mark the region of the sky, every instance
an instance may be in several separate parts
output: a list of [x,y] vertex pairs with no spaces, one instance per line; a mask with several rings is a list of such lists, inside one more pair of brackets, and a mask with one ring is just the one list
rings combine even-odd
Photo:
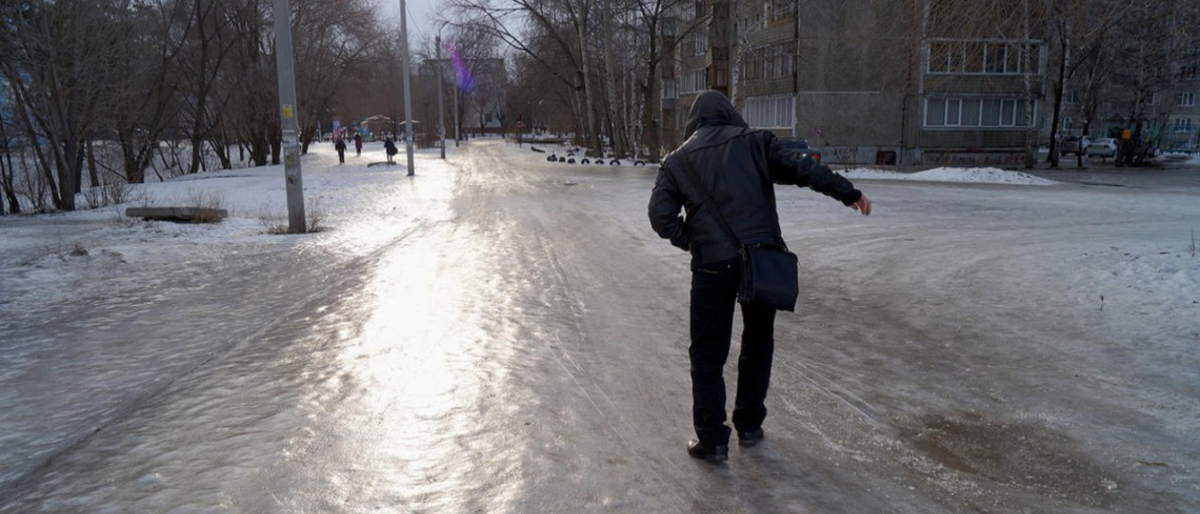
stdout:
[[[408,25],[411,43],[415,44],[426,36],[425,32],[431,25],[429,18],[436,9],[441,0],[405,0],[409,12]],[[379,5],[380,13],[390,21],[399,22],[400,0],[380,0]]]

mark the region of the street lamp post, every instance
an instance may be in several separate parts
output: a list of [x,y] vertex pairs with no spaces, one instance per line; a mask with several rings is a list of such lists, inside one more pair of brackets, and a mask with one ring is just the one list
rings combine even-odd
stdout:
[[276,42],[276,59],[281,117],[282,149],[284,164],[289,223],[289,233],[306,233],[300,154],[298,122],[296,116],[297,107],[290,23],[290,9],[287,0],[274,0],[273,13]]
[[440,56],[441,43],[440,28],[438,33],[435,38],[435,52],[436,56],[435,61],[437,65],[439,118],[438,133],[440,141],[440,154],[442,159],[445,159],[445,133],[443,101],[443,92],[444,86],[442,64]]
[[458,97],[460,93],[459,82],[456,74],[453,100],[454,110],[453,114],[454,118],[455,141],[456,149],[459,145],[460,134],[459,125],[459,108]]
[[401,30],[403,62],[402,71],[405,114],[406,119],[405,130],[405,137],[407,156],[408,176],[415,176],[414,161],[412,119],[410,79],[410,65],[409,44],[407,35],[406,0],[400,0]]

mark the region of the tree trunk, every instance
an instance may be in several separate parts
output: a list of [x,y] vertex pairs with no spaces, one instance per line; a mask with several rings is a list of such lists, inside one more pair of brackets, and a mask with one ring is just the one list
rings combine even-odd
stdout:
[[[1030,169],[1036,167],[1037,136],[1036,123],[1034,119],[1035,99],[1032,89],[1032,80],[1029,70],[1022,70],[1023,84],[1023,90],[1026,101],[1025,126],[1025,168]],[[1023,4],[1023,33],[1022,54],[1023,62],[1027,66],[1030,61],[1030,54],[1033,47],[1028,43],[1031,39],[1030,12],[1029,0],[1024,0]]]
[[11,85],[11,90],[16,98],[17,114],[23,125],[27,136],[36,158],[38,168],[45,179],[56,207],[60,199],[59,188],[54,176],[52,167],[39,140],[40,135],[33,125],[28,108],[29,99],[24,93],[21,85],[15,83]]
[[660,131],[655,125],[655,120],[661,113],[661,101],[659,97],[659,86],[658,67],[659,63],[658,30],[660,17],[656,16],[645,16],[649,36],[648,42],[647,74],[645,83],[639,84],[639,89],[643,97],[642,113],[641,120],[642,140],[648,153],[647,157],[650,161],[657,162],[660,157]]
[[0,140],[4,140],[3,154],[0,158],[0,185],[8,202],[8,213],[13,214],[21,213],[20,204],[15,192],[14,181],[15,170],[13,166],[11,155],[11,150],[6,143],[8,138],[6,133],[0,133]]
[[617,101],[616,84],[618,77],[613,65],[611,42],[611,27],[612,21],[611,0],[602,0],[603,4],[602,17],[602,34],[606,78],[605,82],[610,126],[610,142],[614,154],[619,157],[626,156],[626,151],[624,140],[624,117],[623,110]]
[[[1060,153],[1058,131],[1060,120],[1063,94],[1065,86],[1066,72],[1070,55],[1070,46],[1069,29],[1065,22],[1061,21],[1058,24],[1061,55],[1059,61],[1058,76],[1054,84],[1054,109],[1052,119],[1049,147],[1049,159],[1051,168],[1060,168]],[[1079,152],[1083,151],[1081,138],[1079,144]]]
[[206,110],[208,74],[207,70],[210,40],[205,28],[206,17],[203,9],[201,0],[195,0],[196,29],[198,34],[199,54],[197,58],[198,68],[196,89],[197,93],[191,135],[191,159],[188,170],[188,174],[199,173],[204,129],[204,121]]
[[144,183],[144,171],[146,166],[143,163],[143,159],[134,148],[135,144],[134,138],[136,137],[132,130],[121,130],[116,134],[123,158],[125,179],[129,184]]
[[584,96],[584,107],[587,123],[586,131],[590,148],[589,155],[598,156],[602,155],[602,149],[600,144],[598,126],[596,119],[594,96],[595,92],[591,75],[591,60],[586,39],[586,29],[588,18],[588,6],[584,5],[579,15],[575,19],[575,27],[579,38]]
[[94,140],[89,139],[86,145],[88,171],[91,187],[97,187],[102,185],[98,173],[94,153]]
[[230,156],[229,146],[223,135],[217,137],[211,138],[209,143],[218,159],[221,169],[227,170],[232,169],[232,164]]

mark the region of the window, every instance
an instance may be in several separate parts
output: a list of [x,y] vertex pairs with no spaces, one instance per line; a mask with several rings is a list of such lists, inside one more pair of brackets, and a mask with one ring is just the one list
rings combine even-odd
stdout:
[[1007,47],[1003,45],[987,45],[985,51],[985,73],[1000,74],[1005,74],[1007,53]]
[[1026,102],[1022,99],[928,99],[926,102],[925,127],[1018,127],[1024,125]]
[[693,55],[699,56],[705,54],[708,50],[708,42],[707,33],[704,27],[698,27],[694,35],[693,50]]
[[1180,78],[1183,80],[1196,80],[1198,75],[1198,65],[1191,65],[1189,66],[1182,66],[1180,73]]
[[703,68],[687,71],[683,76],[680,88],[680,93],[692,93],[708,89],[705,71]]
[[662,27],[662,36],[667,37],[675,37],[677,34],[677,19],[672,17],[667,17],[662,20],[661,29]]
[[1027,44],[992,43],[961,41],[942,41],[929,42],[927,73],[965,74],[996,74],[1015,75],[1038,72],[1041,46],[1035,43]]
[[931,99],[927,101],[926,120],[926,126],[945,126],[946,100],[937,100]]
[[961,117],[960,124],[963,126],[980,126],[980,99],[962,99]]
[[1063,92],[1063,103],[1068,104],[1078,104],[1078,96],[1076,91],[1071,90],[1067,90]]
[[950,126],[956,126],[961,125],[960,119],[961,105],[961,100],[957,99],[946,99],[945,120],[945,125]]
[[794,125],[795,98],[791,96],[775,96],[771,97],[750,97],[745,100],[742,113],[745,120],[752,128],[790,128]]
[[1191,132],[1194,130],[1192,118],[1176,118],[1174,126],[1174,132]]
[[955,70],[951,63],[951,53],[954,52],[954,46],[946,42],[932,42],[929,47],[929,55],[928,72],[933,73],[948,73]]
[[957,43],[963,47],[964,56],[963,69],[959,70],[950,70],[953,72],[974,73],[982,73],[984,68],[986,45],[982,43]]
[[764,9],[768,11],[767,16],[769,23],[773,23],[790,20],[794,18],[794,2],[790,0],[771,0],[764,5]]
[[1195,106],[1195,93],[1180,93],[1177,97],[1177,105],[1182,106]]
[[678,86],[676,80],[670,79],[664,79],[662,82],[662,86],[661,97],[664,99],[671,99],[678,98]]
[[745,60],[746,74],[746,79],[758,79],[767,78],[790,77],[794,70],[793,50],[795,44],[786,42],[751,49],[748,56]]

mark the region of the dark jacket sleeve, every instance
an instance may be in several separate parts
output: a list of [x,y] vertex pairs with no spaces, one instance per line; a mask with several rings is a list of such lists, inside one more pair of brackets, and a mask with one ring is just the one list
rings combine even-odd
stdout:
[[784,151],[778,144],[773,134],[766,133],[766,140],[768,160],[768,169],[772,180],[777,183],[790,184],[808,188],[838,200],[848,207],[860,199],[862,195],[849,180],[833,172],[826,166],[815,161],[810,155]]
[[684,224],[684,219],[680,213],[683,206],[683,197],[670,171],[672,168],[670,160],[664,159],[657,176],[651,195],[648,210],[649,220],[654,231],[661,237],[669,240],[672,245],[687,251],[689,246]]

